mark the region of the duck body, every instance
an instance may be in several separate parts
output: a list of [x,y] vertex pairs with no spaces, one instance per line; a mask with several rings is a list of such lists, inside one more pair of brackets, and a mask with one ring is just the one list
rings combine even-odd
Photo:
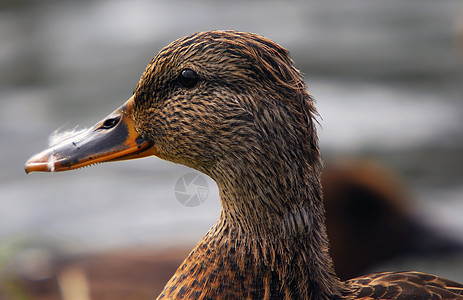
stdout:
[[[215,180],[219,189],[222,210],[217,222],[184,261],[161,293],[159,299],[413,299],[424,295],[442,295],[462,299],[463,285],[417,273],[380,274],[341,283],[336,275],[329,255],[320,178],[322,165],[315,125],[317,112],[301,75],[295,67],[286,50],[270,40],[255,34],[232,31],[213,31],[193,34],[173,42],[154,57],[141,77],[132,97],[119,109],[85,133],[62,142],[31,158],[26,165],[26,171],[55,171],[68,170],[98,162],[137,158],[152,155],[197,169]],[[95,136],[104,141],[100,146]],[[406,288],[411,281],[414,288]]]

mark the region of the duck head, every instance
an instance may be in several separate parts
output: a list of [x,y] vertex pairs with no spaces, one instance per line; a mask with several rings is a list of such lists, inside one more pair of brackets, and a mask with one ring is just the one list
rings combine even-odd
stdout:
[[[136,158],[152,155],[189,166],[211,175],[222,172],[222,168],[227,169],[246,156],[250,159],[262,160],[262,155],[291,155],[280,150],[304,148],[317,161],[318,147],[313,121],[315,109],[299,72],[295,69],[287,51],[273,42],[258,35],[231,31],[214,31],[197,33],[175,41],[160,51],[148,65],[137,86],[132,97],[122,106],[93,127],[67,139],[32,157],[26,164],[26,172],[41,171],[59,171],[70,170],[101,162]],[[273,160],[269,156],[266,161]]]
[[[295,67],[286,50],[270,40],[255,34],[227,31],[213,31],[193,34],[173,42],[158,53],[148,65],[137,86],[132,97],[121,107],[89,130],[67,139],[32,157],[26,164],[26,172],[39,171],[64,171],[102,162],[137,158],[152,155],[194,168],[208,175],[218,183],[223,202],[247,201],[254,204],[258,203],[282,215],[282,204],[267,199],[284,197],[286,204],[299,205],[310,196],[320,197],[319,176],[321,164],[314,122],[316,111],[301,74]],[[233,205],[228,208],[238,213],[253,211],[253,214],[260,215],[259,210],[248,206],[245,210]]]

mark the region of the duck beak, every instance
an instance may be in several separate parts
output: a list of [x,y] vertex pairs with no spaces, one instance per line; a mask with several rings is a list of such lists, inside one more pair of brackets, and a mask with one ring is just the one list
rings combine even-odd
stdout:
[[33,156],[26,162],[25,169],[26,173],[37,171],[48,172],[54,172],[71,170],[98,163],[109,161],[126,160],[145,157],[156,154],[155,153],[151,143],[143,139],[136,131],[133,122],[132,116],[134,101],[133,95],[130,99],[119,108],[93,127],[68,138]]

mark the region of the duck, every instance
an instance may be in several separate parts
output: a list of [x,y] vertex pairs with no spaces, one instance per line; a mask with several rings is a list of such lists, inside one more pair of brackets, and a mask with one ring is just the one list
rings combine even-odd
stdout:
[[25,172],[56,172],[70,170],[104,162],[134,159],[153,155],[162,159],[187,166],[205,174],[215,180],[219,191],[221,211],[217,221],[182,262],[157,299],[434,299],[463,299],[463,284],[436,276],[415,271],[405,272],[387,272],[365,275],[342,282],[337,276],[330,256],[321,183],[322,161],[316,129],[318,117],[314,99],[286,49],[269,39],[257,34],[226,30],[198,32],[176,40],[161,50],[151,61],[142,75],[131,97],[120,107],[94,126],[73,136],[69,136],[30,158],[25,165]]

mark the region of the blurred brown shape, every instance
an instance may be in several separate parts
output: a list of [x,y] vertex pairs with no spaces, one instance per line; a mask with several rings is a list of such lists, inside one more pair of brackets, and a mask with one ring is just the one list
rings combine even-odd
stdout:
[[369,271],[373,266],[398,256],[411,255],[430,255],[444,252],[461,251],[461,245],[454,241],[434,231],[415,216],[411,197],[396,174],[374,162],[366,160],[350,160],[345,160],[328,164],[322,177],[322,182],[324,190],[327,221],[327,228],[331,247],[330,252],[335,264],[335,269],[339,277],[343,280],[355,277]]

